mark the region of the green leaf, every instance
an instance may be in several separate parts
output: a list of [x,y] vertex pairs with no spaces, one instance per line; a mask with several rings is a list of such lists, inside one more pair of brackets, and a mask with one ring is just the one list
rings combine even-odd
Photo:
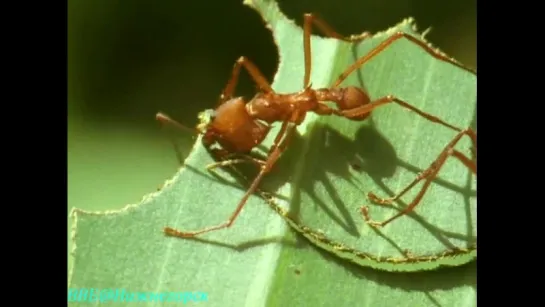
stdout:
[[[476,296],[476,272],[474,264],[430,272],[393,273],[356,266],[314,246],[292,232],[283,219],[268,208],[262,199],[252,196],[231,228],[209,233],[196,240],[184,240],[163,236],[164,225],[189,230],[221,223],[230,215],[246,190],[238,184],[240,178],[220,169],[216,175],[205,170],[205,166],[213,161],[198,139],[185,164],[159,192],[146,196],[141,203],[112,212],[90,212],[74,209],[74,266],[70,279],[70,288],[124,289],[128,291],[161,292],[205,292],[210,306],[350,306],[359,305],[382,306],[474,306]],[[338,242],[377,256],[402,257],[405,249],[416,255],[437,254],[454,246],[463,248],[474,243],[476,237],[475,180],[459,161],[449,161],[414,213],[403,217],[377,231],[366,225],[359,212],[359,206],[370,204],[365,195],[371,190],[382,197],[401,189],[432,162],[455,133],[393,104],[375,109],[370,119],[360,123],[336,117],[321,117],[309,114],[286,152],[261,187],[265,191],[274,192],[275,200],[304,224]],[[362,85],[375,99],[391,93],[459,127],[474,125],[476,98],[476,75],[434,58],[413,43],[401,39],[347,79],[342,85]],[[245,3],[257,9],[271,29],[280,52],[280,64],[272,86],[278,92],[297,92],[303,85],[303,63],[302,30],[282,14],[273,0],[256,0]],[[355,46],[334,39],[312,38],[312,83],[314,88],[327,87],[346,67],[397,30],[420,36],[413,28],[411,20],[406,21]],[[380,220],[396,213],[395,209],[369,205],[372,218]],[[456,149],[468,153],[469,142],[461,142]],[[265,144],[270,144],[276,130],[269,135]],[[360,172],[349,166],[355,163],[361,166]],[[415,191],[402,198],[409,202]]]

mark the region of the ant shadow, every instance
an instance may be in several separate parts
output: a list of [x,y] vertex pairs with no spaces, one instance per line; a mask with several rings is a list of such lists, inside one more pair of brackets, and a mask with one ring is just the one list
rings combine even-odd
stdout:
[[363,280],[367,280],[393,288],[403,289],[405,291],[412,291],[424,293],[432,305],[441,307],[441,303],[433,296],[432,292],[437,291],[446,291],[464,286],[469,286],[476,292],[476,280],[475,276],[476,268],[476,261],[471,262],[457,267],[446,267],[439,270],[405,273],[382,271],[371,268],[360,266],[335,256],[305,241],[301,240],[297,248],[308,248],[319,254],[325,261],[333,263],[342,268],[351,275],[356,278]]
[[205,244],[209,244],[224,248],[230,249],[238,252],[242,252],[250,249],[269,244],[275,243],[280,244],[284,247],[299,248],[301,247],[299,241],[291,241],[283,237],[278,236],[276,237],[272,237],[250,240],[242,243],[236,244],[232,244],[220,241],[197,237],[186,238],[184,239]]
[[[343,178],[346,183],[359,190],[362,196],[360,206],[367,202],[366,191],[359,189],[356,173],[365,172],[372,181],[385,193],[392,197],[394,193],[383,181],[392,177],[398,167],[403,167],[416,175],[424,170],[398,158],[392,144],[375,129],[372,116],[366,120],[366,124],[351,122],[360,125],[353,140],[348,138],[329,126],[328,122],[332,120],[345,120],[332,117],[320,117],[306,130],[311,131],[306,139],[296,132],[293,136],[290,145],[260,185],[260,189],[266,191],[276,198],[290,202],[290,216],[299,217],[303,193],[310,198],[311,202],[328,215],[328,217],[352,236],[359,237],[358,224],[364,220],[355,222],[348,208],[353,208],[354,204],[346,205],[334,185],[337,178]],[[234,166],[235,171],[244,175],[237,174],[228,180],[216,170],[209,171],[185,164],[187,169],[207,178],[245,191],[249,183],[247,178],[255,178],[259,170],[255,165],[247,163]],[[468,228],[466,234],[473,234],[473,226],[471,221],[470,198],[476,194],[471,188],[472,177],[469,176],[465,187],[461,188],[440,178],[440,175],[434,179],[434,183],[464,195]],[[447,238],[468,239],[467,235],[449,232],[435,227],[413,211],[405,216],[415,219],[449,249],[454,247]],[[288,182],[291,187],[291,195],[285,196],[275,191]],[[318,196],[319,184],[326,191],[330,200],[329,204]],[[256,154],[265,161],[266,146],[260,145]],[[372,228],[375,233],[391,243],[397,250],[403,250],[376,229]],[[399,200],[391,208],[395,210],[401,210],[408,205]],[[177,149],[178,161],[183,160]],[[231,167],[221,168],[232,173]],[[468,245],[477,239],[470,237]],[[323,157],[332,158],[323,162]]]
[[[371,118],[355,132],[353,139],[349,139],[328,124],[329,118],[319,119],[308,127],[308,136],[304,137],[295,132],[289,147],[283,154],[271,172],[263,180],[260,189],[266,191],[278,191],[282,185],[291,184],[291,196],[276,195],[275,197],[290,201],[290,216],[295,217],[299,216],[303,193],[308,196],[318,209],[323,210],[333,221],[352,235],[359,236],[356,223],[364,223],[363,219],[355,222],[348,208],[355,204],[346,205],[334,186],[336,180],[330,178],[342,178],[347,184],[357,187],[359,183],[356,174],[365,172],[374,183],[388,195],[394,194],[383,181],[392,177],[397,169],[401,167],[416,174],[423,170],[398,158],[393,145],[377,131]],[[438,300],[434,298],[431,292],[456,288],[465,285],[476,288],[474,276],[476,262],[453,268],[446,268],[436,271],[405,274],[393,273],[362,267],[339,258],[311,244],[295,231],[295,242],[284,237],[272,237],[249,241],[239,244],[231,244],[197,237],[190,240],[225,248],[240,252],[266,244],[277,243],[286,248],[302,249],[311,248],[327,261],[335,263],[348,271],[354,277],[405,290],[423,292],[433,305],[440,306]],[[472,176],[468,176],[467,185],[460,187],[438,177],[434,179],[434,183],[465,195],[468,226],[466,234],[448,232],[429,223],[415,212],[408,213],[404,218],[412,218],[429,231],[435,238],[449,249],[455,248],[450,239],[473,241],[477,239],[467,234],[473,234],[473,226],[471,222],[470,198],[477,194],[471,188]],[[236,182],[228,180],[215,171],[201,170],[193,166],[185,165],[189,170],[246,192],[250,180],[257,175],[258,170],[253,164],[240,164],[234,168],[238,171],[232,176]],[[401,253],[405,253],[404,249],[377,229],[371,228],[376,234],[384,239]],[[332,201],[328,203],[321,198],[316,191],[318,183],[322,186]],[[408,205],[398,200],[392,209],[401,210]],[[366,193],[361,191],[362,203],[366,201]],[[260,151],[266,152],[266,147],[259,146]],[[335,157],[324,162],[323,157]],[[223,168],[231,173],[230,168]]]
[[[375,185],[387,194],[393,196],[395,193],[383,181],[393,176],[399,166],[417,174],[423,170],[397,157],[394,147],[372,125],[359,127],[355,135],[355,139],[351,140],[324,123],[316,122],[312,128],[312,133],[307,145],[310,151],[319,153],[318,155],[306,154],[304,163],[312,165],[319,165],[319,167],[304,167],[304,177],[300,179],[292,194],[290,213],[294,216],[299,216],[301,202],[301,193],[303,192],[333,220],[348,233],[359,238],[359,232],[355,221],[347,208],[353,208],[354,204],[345,204],[334,185],[336,178],[343,178],[344,182],[359,190],[361,194],[362,204],[367,201],[366,192],[358,188],[363,185],[359,182],[355,173],[365,172]],[[414,211],[406,215],[415,220],[423,226],[448,248],[455,248],[446,237],[467,240],[469,235],[445,231],[429,223]],[[439,185],[456,192],[463,194],[468,203],[466,211],[470,211],[469,204],[469,198],[477,194],[469,188],[457,186],[437,176],[434,182]],[[322,185],[335,206],[325,203],[317,194],[317,184]],[[398,206],[393,206],[396,210],[401,210],[408,205],[401,201],[397,201]],[[387,239],[378,229],[371,228],[379,235]],[[319,158],[332,157],[325,163]],[[283,169],[292,169],[289,167],[278,166]],[[353,163],[356,157],[358,163]],[[363,218],[358,223],[363,223]],[[468,240],[474,241],[475,237]],[[388,240],[395,246],[394,242]]]
[[363,267],[337,257],[317,247],[305,240],[300,239],[298,233],[294,240],[290,240],[284,237],[270,237],[257,240],[253,240],[238,244],[230,244],[223,242],[198,237],[186,239],[205,244],[211,244],[222,248],[226,248],[237,252],[241,252],[264,245],[274,243],[282,244],[284,248],[291,248],[299,250],[306,249],[311,249],[326,261],[334,264],[342,268],[354,277],[359,279],[372,281],[390,287],[403,289],[406,291],[415,291],[424,293],[433,305],[438,306],[442,306],[433,296],[431,292],[438,291],[447,291],[465,285],[476,289],[476,280],[472,277],[476,269],[476,261],[457,267],[445,268],[439,270],[423,272],[415,272],[407,274],[402,274],[394,272],[381,271],[367,267]]
[[[462,235],[441,230],[434,226],[428,223],[412,211],[405,215],[416,220],[425,227],[429,229],[432,234],[436,234],[439,231],[451,238],[464,239],[468,240],[468,246],[472,245],[476,240],[477,237],[470,235],[474,233],[470,198],[476,196],[476,192],[471,187],[474,174],[469,171],[464,187],[461,188],[441,179],[439,174],[432,182],[439,185],[460,193],[464,196],[464,202],[466,215],[467,235]],[[381,180],[385,178],[391,177],[393,173],[392,169],[382,168],[382,167],[394,164],[387,163],[380,166],[384,172],[381,175],[380,169],[370,169],[364,170],[370,175],[373,180],[390,198],[396,194],[386,186]],[[393,153],[393,147],[383,138],[384,142],[369,143],[371,150],[377,148],[380,154]],[[390,156],[391,161],[396,160],[397,165],[410,171],[416,175],[423,170],[392,156]],[[368,93],[369,92],[365,86],[364,78],[361,69],[357,69],[354,74],[356,77],[358,86]],[[356,62],[362,54],[358,54],[358,48],[359,44],[354,44],[351,49],[353,61]],[[469,127],[476,131],[476,116],[477,104],[475,103],[472,119]],[[400,211],[408,206],[399,199],[395,202],[402,207],[396,208]],[[368,141],[372,142],[379,139],[369,135],[362,138]],[[374,127],[372,114],[368,121],[371,127]],[[360,166],[356,163],[352,165],[355,170],[360,170]],[[448,247],[452,245],[447,241],[439,240]],[[378,234],[379,232],[376,228],[371,228]],[[388,144],[392,151],[389,151]],[[477,157],[473,157],[474,161]],[[379,170],[379,173],[374,171]]]
[[[424,170],[397,158],[394,147],[371,125],[359,127],[353,141],[325,123],[318,121],[309,128],[311,132],[307,140],[297,133],[294,134],[289,147],[277,162],[273,169],[262,181],[260,189],[280,199],[290,201],[290,217],[299,217],[303,193],[310,198],[311,202],[328,215],[328,217],[352,236],[360,237],[357,223],[364,223],[363,218],[356,222],[348,208],[353,208],[354,204],[347,205],[333,183],[340,177],[348,184],[360,191],[362,198],[361,204],[367,201],[366,192],[360,189],[361,184],[355,174],[365,172],[385,194],[394,195],[393,191],[384,183],[385,179],[393,176],[397,168],[402,167],[416,174]],[[450,249],[456,248],[448,239],[468,240],[468,246],[477,239],[464,234],[450,232],[436,227],[414,212],[410,212],[405,216],[415,220],[425,228],[440,242]],[[247,178],[254,178],[259,170],[252,164],[241,164],[234,167],[237,173],[243,174],[244,178],[228,169],[227,171],[233,173],[236,183],[225,179],[215,171],[209,172],[208,177],[220,182],[245,191],[249,183]],[[471,188],[471,179],[466,187],[459,187],[437,176],[433,182],[465,196],[468,220],[471,221],[469,199],[476,194]],[[287,183],[291,184],[291,192],[289,196],[268,192],[277,190]],[[318,183],[324,188],[333,204],[333,206],[322,199],[317,192]],[[402,253],[403,249],[377,229],[371,228],[377,235],[381,236]],[[391,209],[401,210],[408,205],[399,199]],[[185,165],[191,170],[205,176],[203,172],[194,167]],[[467,234],[474,233],[470,221],[469,228]],[[324,163],[323,157],[333,157]],[[302,152],[305,158],[301,159]],[[358,161],[354,162],[355,157]]]

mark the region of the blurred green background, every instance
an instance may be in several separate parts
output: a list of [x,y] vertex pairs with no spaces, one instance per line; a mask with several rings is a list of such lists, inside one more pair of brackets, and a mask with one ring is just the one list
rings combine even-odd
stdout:
[[[68,0],[68,212],[74,207],[90,210],[116,209],[138,201],[146,194],[154,191],[177,170],[178,164],[172,145],[153,117],[160,110],[188,126],[195,126],[198,112],[214,106],[229,76],[234,61],[243,54],[255,62],[271,81],[277,65],[276,50],[271,34],[255,11],[242,4],[242,0],[202,1],[146,0],[119,1],[103,0],[88,1]],[[365,30],[373,32],[385,30],[409,16],[414,17],[420,31],[432,27],[427,39],[448,54],[471,67],[476,67],[476,1],[384,0],[282,0],[278,3],[285,14],[301,25],[303,12],[315,12],[339,32],[346,35],[360,33]],[[241,79],[237,93],[250,96],[255,88],[245,74]],[[185,135],[185,143],[191,145],[191,136]]]

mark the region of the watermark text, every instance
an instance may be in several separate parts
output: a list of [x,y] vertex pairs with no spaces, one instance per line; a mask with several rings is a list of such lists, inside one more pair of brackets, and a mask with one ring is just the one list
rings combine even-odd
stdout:
[[207,293],[203,292],[142,292],[130,291],[123,289],[109,289],[87,288],[70,288],[68,291],[68,302],[98,302],[102,303],[109,302],[174,302],[178,303],[203,302],[207,302]]

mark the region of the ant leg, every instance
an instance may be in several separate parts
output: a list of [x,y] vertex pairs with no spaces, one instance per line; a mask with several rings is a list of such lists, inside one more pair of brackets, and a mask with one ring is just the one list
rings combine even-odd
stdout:
[[414,43],[418,45],[422,48],[432,56],[438,59],[456,66],[472,73],[476,74],[476,71],[463,65],[455,60],[450,58],[436,50],[432,48],[426,43],[409,34],[402,32],[397,32],[384,41],[365,55],[360,58],[352,65],[347,68],[338,78],[334,83],[332,87],[337,87],[353,72],[385,49],[390,45],[401,38],[405,38]]
[[260,159],[252,157],[250,154],[236,153],[230,152],[224,149],[214,148],[215,149],[209,148],[210,151],[214,157],[217,162],[211,163],[206,166],[207,170],[212,171],[214,168],[228,166],[241,163],[250,162],[256,164],[259,168],[266,163]]
[[276,136],[270,149],[269,150],[268,154],[270,155],[273,151],[275,151],[278,146],[279,146],[282,136],[286,135],[285,134],[285,132],[288,127],[288,121],[284,121],[286,122],[283,122],[279,131]]
[[365,39],[371,36],[371,33],[367,31],[361,34],[357,35],[352,35],[348,37],[342,35],[338,33],[327,23],[321,18],[311,13],[306,13],[308,14],[304,14],[305,24],[305,28],[307,23],[308,23],[310,27],[310,23],[314,23],[314,24],[321,32],[327,36],[348,42],[357,42]]
[[228,82],[221,95],[219,104],[221,104],[232,97],[235,88],[238,82],[241,67],[244,67],[261,90],[265,92],[273,92],[273,91],[269,83],[261,72],[254,63],[242,55],[235,63],[232,72],[232,74]]
[[312,26],[313,24],[322,32],[326,35],[334,38],[349,42],[357,42],[369,37],[371,35],[369,32],[365,32],[360,35],[356,36],[345,37],[339,34],[332,29],[325,21],[314,15],[310,13],[306,13],[308,14],[304,14],[304,34],[303,38],[304,44],[304,58],[305,66],[304,83],[303,87],[306,88],[310,85],[311,61],[311,46],[310,42]]
[[[195,129],[189,128],[172,119],[166,115],[160,112],[156,114],[156,120],[158,120],[163,126],[164,127],[166,125],[170,125],[175,127],[181,130],[188,131],[192,133],[197,133],[199,132]],[[176,153],[177,161],[178,159],[179,164],[183,164],[183,160],[181,152],[174,138],[169,135],[169,138],[173,146]]]
[[[187,232],[183,232],[166,226],[164,229],[165,234],[172,236],[183,238],[190,238],[204,233],[218,230],[232,226],[234,222],[249,198],[256,190],[262,179],[271,169],[280,156],[282,152],[287,146],[295,129],[295,125],[289,122],[290,126],[285,131],[285,136],[282,142],[269,156],[265,164],[261,168],[261,170],[252,183],[246,192],[235,210],[226,222],[218,225],[204,228],[200,230]],[[300,113],[296,110],[290,120],[294,120]]]
[[459,128],[447,123],[443,120],[435,116],[423,111],[408,103],[392,95],[389,95],[378,99],[368,104],[364,105],[351,109],[338,111],[334,114],[338,114],[347,118],[357,118],[365,114],[369,113],[373,110],[378,107],[392,102],[397,104],[404,108],[408,109],[414,112],[428,120],[446,127],[456,131],[463,131]]
[[420,191],[411,203],[403,210],[387,220],[380,222],[373,221],[370,219],[367,206],[364,206],[360,209],[363,215],[368,224],[375,227],[381,227],[406,214],[414,210],[421,200],[429,187],[432,181],[450,156],[454,156],[459,160],[475,174],[476,174],[476,163],[460,152],[454,149],[454,147],[464,135],[468,135],[475,144],[476,134],[471,129],[467,129],[461,131],[451,140],[433,163],[425,170],[421,173],[404,189],[393,197],[386,199],[381,199],[371,192],[367,195],[372,201],[377,202],[383,205],[389,204],[398,199],[422,180],[426,180]]
[[[377,204],[384,205],[390,205],[397,200],[423,179],[436,176],[436,173],[430,173],[432,170],[429,169],[441,168],[443,166],[436,167],[432,164],[430,167],[420,174],[404,189],[399,193],[392,197],[388,198],[381,198],[377,197],[374,193],[370,192],[368,194],[369,199]],[[470,159],[462,153],[458,151],[453,149],[449,156],[455,157],[474,173],[476,173],[476,167],[475,162]]]
[[253,163],[260,167],[262,167],[265,163],[265,162],[259,159],[249,156],[244,155],[240,158],[236,159],[230,159],[213,163],[210,164],[205,167],[209,170],[209,171],[215,169],[213,168],[229,166],[242,163],[249,163],[247,162]]

